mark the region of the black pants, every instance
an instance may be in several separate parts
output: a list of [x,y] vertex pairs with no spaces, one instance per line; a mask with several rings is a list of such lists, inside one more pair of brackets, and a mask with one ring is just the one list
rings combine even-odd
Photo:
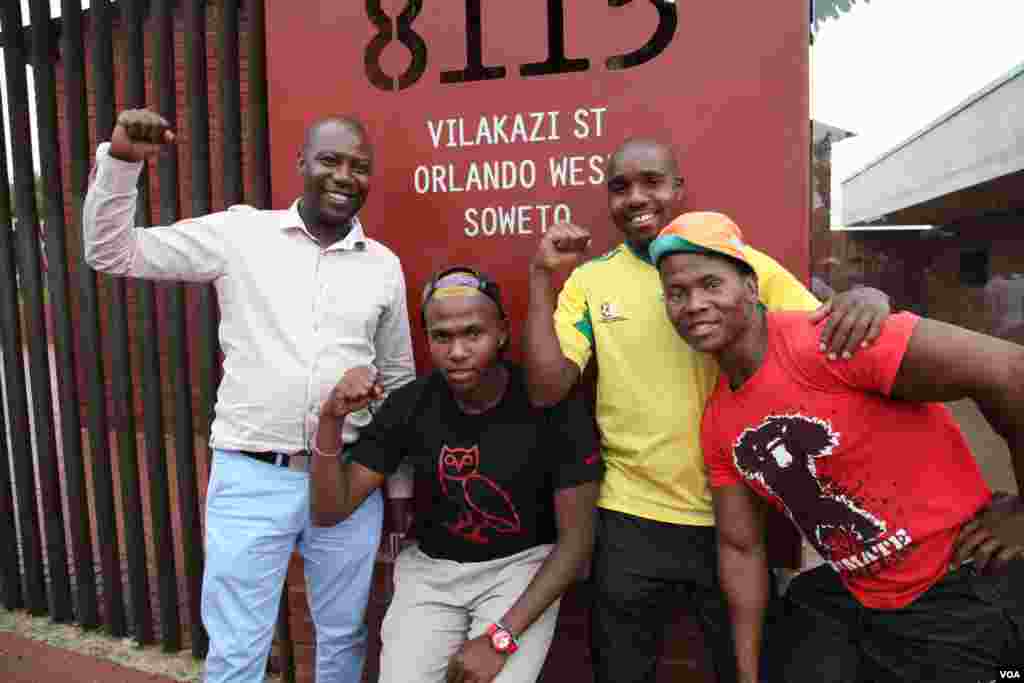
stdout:
[[715,528],[668,524],[599,508],[592,577],[594,593],[591,629],[591,652],[596,683],[650,683],[655,681],[658,658],[661,653],[665,626],[674,620],[681,606],[693,610],[701,628],[719,683],[736,680],[733,638],[727,603],[719,587],[717,565],[717,537]]
[[1021,616],[1024,609],[1024,561],[1016,561],[1008,572],[995,577],[979,575],[969,564],[949,574],[911,604],[901,609],[881,610],[862,607],[831,568],[825,565],[795,578],[785,596],[785,617],[782,640],[772,654],[778,657],[778,679],[794,683],[887,683],[901,681],[943,681],[971,683],[1002,679],[1001,671],[1021,672],[1014,678],[1024,677],[1024,645]]

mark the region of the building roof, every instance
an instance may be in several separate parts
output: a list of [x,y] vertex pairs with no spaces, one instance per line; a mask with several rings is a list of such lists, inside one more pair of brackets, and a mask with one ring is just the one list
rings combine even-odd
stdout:
[[1024,192],[1014,191],[1024,183],[1024,67],[1022,63],[971,96],[898,145],[878,157],[842,182],[843,193],[844,223],[850,225],[876,223],[946,223],[976,213],[1016,210],[1014,193],[1024,208]]

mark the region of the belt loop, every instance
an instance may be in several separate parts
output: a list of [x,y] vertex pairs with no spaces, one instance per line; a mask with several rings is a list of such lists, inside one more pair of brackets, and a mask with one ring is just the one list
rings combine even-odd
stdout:
[[275,466],[282,466],[285,457],[288,457],[280,453],[275,453],[275,458],[274,462]]

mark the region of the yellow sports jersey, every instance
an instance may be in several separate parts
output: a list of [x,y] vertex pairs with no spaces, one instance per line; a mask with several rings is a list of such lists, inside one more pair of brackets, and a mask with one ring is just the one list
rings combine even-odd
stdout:
[[[563,353],[583,370],[596,351],[597,375],[597,419],[600,427],[606,471],[598,506],[668,523],[713,526],[712,502],[699,445],[700,424],[704,406],[716,383],[718,368],[711,356],[693,351],[676,332],[665,312],[659,273],[647,259],[639,257],[624,243],[608,253],[575,268],[561,291],[555,316],[555,326]],[[820,304],[798,280],[769,256],[747,247],[748,258],[758,275],[761,299],[770,310],[812,310]]]

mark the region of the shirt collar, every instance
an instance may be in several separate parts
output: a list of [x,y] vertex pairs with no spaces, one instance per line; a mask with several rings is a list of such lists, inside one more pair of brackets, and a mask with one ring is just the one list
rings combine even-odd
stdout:
[[[329,250],[365,251],[367,238],[358,217],[354,216],[351,221],[352,226],[345,238],[326,247]],[[299,212],[298,207],[300,199],[296,199],[285,213],[280,225],[281,230],[299,229],[315,242],[318,242],[309,231]]]
[[652,266],[654,265],[647,250],[642,253],[638,250],[630,243],[626,240],[624,244],[629,251],[639,259],[645,263]]

